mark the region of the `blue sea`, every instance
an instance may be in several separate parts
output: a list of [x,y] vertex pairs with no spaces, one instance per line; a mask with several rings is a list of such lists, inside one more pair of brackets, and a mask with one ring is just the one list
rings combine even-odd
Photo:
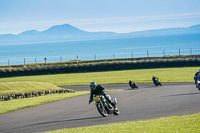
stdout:
[[191,35],[164,36],[158,37],[132,38],[120,39],[99,40],[81,41],[62,42],[48,43],[24,44],[16,44],[10,45],[0,44],[0,65],[10,65],[36,63],[43,63],[45,62],[44,58],[46,57],[46,63],[53,62],[60,62],[78,59],[81,60],[91,60],[120,58],[141,57],[157,57],[165,55],[179,55],[179,51],[181,55],[200,54],[200,34],[193,34]]

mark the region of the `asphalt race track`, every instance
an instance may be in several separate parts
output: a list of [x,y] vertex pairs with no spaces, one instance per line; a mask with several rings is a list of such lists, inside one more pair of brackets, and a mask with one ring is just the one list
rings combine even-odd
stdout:
[[[124,84],[104,85],[107,89],[123,89],[123,91],[118,91],[106,92],[112,96],[116,96],[118,100],[118,106],[121,114],[117,116],[111,115],[107,117],[102,117],[98,112],[94,104],[94,102],[88,105],[89,95],[86,95],[64,100],[59,101],[47,104],[29,108],[0,115],[0,133],[21,133],[40,132],[60,129],[94,125],[103,124],[123,122],[130,121],[147,120],[152,119],[163,117],[174,116],[179,116],[189,114],[200,113],[200,91],[196,89],[194,83],[163,83],[163,86],[156,87],[152,84],[139,84],[140,88],[137,90],[128,90],[129,88],[128,84]],[[89,90],[89,86],[65,86],[66,88],[70,88],[76,90]]]

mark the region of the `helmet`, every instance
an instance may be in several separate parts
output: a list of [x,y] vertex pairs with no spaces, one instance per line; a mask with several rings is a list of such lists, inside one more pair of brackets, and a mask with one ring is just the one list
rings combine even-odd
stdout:
[[90,84],[90,88],[91,90],[95,90],[97,86],[96,82],[91,82]]
[[155,77],[155,75],[152,76]]

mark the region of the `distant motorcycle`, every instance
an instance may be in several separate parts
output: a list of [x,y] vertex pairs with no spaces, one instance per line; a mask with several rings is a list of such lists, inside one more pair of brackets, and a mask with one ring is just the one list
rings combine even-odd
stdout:
[[109,113],[110,114],[119,115],[119,111],[117,105],[116,106],[117,102],[117,99],[115,97],[112,99],[111,98],[108,94],[108,96],[110,100],[114,100],[113,101],[115,105],[115,107],[110,104],[103,95],[98,95],[94,97],[95,104],[99,113],[104,117],[107,117]]
[[200,78],[199,76],[196,80],[196,87],[200,92]]
[[133,89],[137,88],[138,90],[139,88],[139,87],[135,82],[134,84],[130,84],[130,87]]
[[153,81],[154,85],[157,86],[159,85],[162,86],[162,83],[158,80],[160,79],[155,79],[157,80]]

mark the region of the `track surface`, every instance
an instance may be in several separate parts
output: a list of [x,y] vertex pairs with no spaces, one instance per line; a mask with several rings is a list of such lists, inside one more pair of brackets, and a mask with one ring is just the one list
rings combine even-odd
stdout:
[[[107,117],[103,117],[98,113],[94,103],[88,104],[89,95],[81,96],[69,99],[29,108],[0,115],[0,133],[23,133],[38,132],[54,130],[59,129],[93,125],[113,123],[131,121],[145,120],[163,117],[172,116],[177,116],[196,113],[200,113],[200,92],[195,88],[194,83],[163,83],[162,87],[160,86],[156,87],[152,84],[139,84],[140,88],[137,90],[129,90],[106,92],[112,96],[116,96],[118,100],[118,106],[121,114],[117,116],[111,115]],[[113,85],[103,85],[108,89],[127,89],[130,87],[126,84],[117,84]],[[76,90],[89,90],[88,86],[68,86],[65,88],[70,88]]]

